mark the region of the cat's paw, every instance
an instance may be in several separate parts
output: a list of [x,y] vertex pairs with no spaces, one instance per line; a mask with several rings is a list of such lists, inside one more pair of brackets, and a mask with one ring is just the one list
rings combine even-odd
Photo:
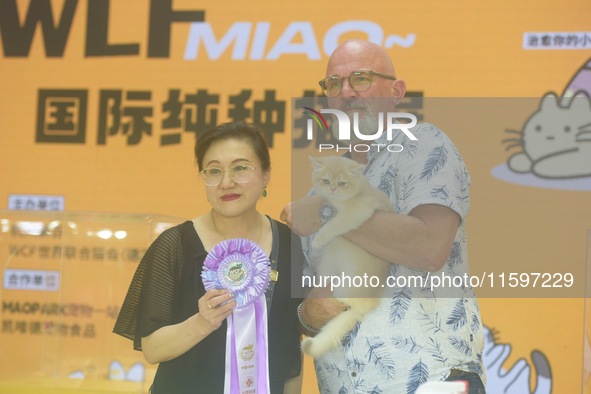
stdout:
[[325,352],[326,351],[321,348],[323,348],[322,343],[320,343],[312,338],[307,338],[302,342],[301,347],[302,351],[306,354],[310,356],[315,359],[321,357]]
[[525,153],[517,153],[509,158],[508,163],[508,167],[513,171],[519,173],[526,173],[531,172],[532,168],[532,162],[529,158]]
[[327,351],[331,349],[330,345],[326,342],[326,338],[321,338],[323,339],[318,338],[312,339],[314,338],[307,338],[301,343],[301,348],[304,353],[310,356],[315,359],[322,357]]
[[302,341],[301,346],[302,351],[307,354],[310,355],[313,343],[313,339],[311,338],[307,338]]

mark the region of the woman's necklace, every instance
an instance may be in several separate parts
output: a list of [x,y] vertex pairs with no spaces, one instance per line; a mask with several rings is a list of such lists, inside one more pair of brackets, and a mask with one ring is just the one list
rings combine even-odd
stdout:
[[[260,247],[261,244],[262,238],[263,223],[261,215],[257,211],[257,213],[259,220],[259,234],[257,243]],[[215,222],[214,215],[215,217],[213,210],[211,210],[210,213],[212,224],[216,232],[225,239],[227,238],[218,228]]]

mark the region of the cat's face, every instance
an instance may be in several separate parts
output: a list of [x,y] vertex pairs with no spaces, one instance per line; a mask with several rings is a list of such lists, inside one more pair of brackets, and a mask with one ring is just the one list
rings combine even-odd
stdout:
[[526,123],[523,132],[524,151],[534,162],[547,155],[558,154],[570,150],[576,150],[583,141],[588,141],[591,129],[591,107],[587,97],[581,97],[573,98],[568,106],[561,106],[556,95],[548,94],[543,98],[538,111],[531,116]]
[[357,194],[362,183],[363,177],[363,166],[352,160],[342,157],[332,156],[330,157],[314,158],[310,157],[313,166],[312,179],[312,184],[317,193],[321,195],[330,201],[342,200],[346,200]]

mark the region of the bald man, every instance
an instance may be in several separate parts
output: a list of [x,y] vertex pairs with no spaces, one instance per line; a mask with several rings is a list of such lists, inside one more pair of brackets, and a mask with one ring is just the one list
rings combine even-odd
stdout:
[[[367,136],[376,134],[375,124],[360,118],[359,129],[366,137],[349,142],[375,146],[368,151],[351,149],[347,156],[366,166],[364,172],[370,183],[385,192],[391,201],[394,212],[378,211],[364,224],[344,235],[346,239],[392,264],[391,277],[461,276],[468,272],[465,224],[469,206],[469,174],[455,146],[444,133],[431,124],[419,124],[411,129],[416,141],[400,132],[389,142],[385,132],[374,141],[366,141]],[[458,289],[432,288],[428,284],[418,288],[405,287],[390,291],[389,296],[382,298],[378,308],[367,314],[343,342],[343,346],[314,359],[320,393],[414,393],[425,381],[466,380],[470,382],[470,394],[484,394],[484,369],[482,364],[483,332],[478,303],[470,286]],[[381,47],[368,41],[352,40],[339,45],[330,57],[325,77],[320,83],[328,98],[329,106],[350,114],[357,109],[372,114],[396,111],[396,107],[407,90],[404,81],[397,78],[391,59]],[[310,244],[316,232],[334,214],[324,199],[312,192],[310,196],[287,205],[280,216],[302,237],[304,250],[311,261],[307,273],[314,274],[314,254]],[[312,336],[330,320],[346,309],[346,305],[330,297],[330,292],[324,288],[315,288],[300,306],[300,319],[303,334]],[[379,145],[398,144],[405,148],[400,152],[374,149]]]

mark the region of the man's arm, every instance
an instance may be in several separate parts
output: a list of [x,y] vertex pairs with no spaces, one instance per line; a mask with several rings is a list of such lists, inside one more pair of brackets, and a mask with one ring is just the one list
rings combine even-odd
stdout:
[[[438,271],[447,262],[461,218],[455,211],[445,206],[434,204],[426,204],[415,207],[408,215],[397,214],[392,212],[378,211],[366,222],[356,229],[351,231],[345,235],[347,239],[373,254],[387,261],[423,271]],[[318,231],[321,225],[319,211],[325,200],[316,194],[291,203],[286,206],[281,214],[281,218],[299,235],[306,236]]]
[[390,212],[378,211],[366,222],[356,229],[344,234],[346,238],[369,252],[387,261],[423,271],[438,271],[448,260],[458,227],[460,223],[460,216],[450,208],[441,205],[431,204],[416,206],[407,216]]
[[306,299],[302,302],[298,308],[298,317],[300,324],[300,332],[305,335],[312,337],[316,335],[321,328],[325,325],[333,318],[346,309],[347,305],[337,299],[333,298],[331,293],[328,289],[320,288],[316,288],[311,290]]
[[[365,223],[357,229],[347,233],[345,237],[371,253],[387,261],[426,271],[437,271],[445,264],[450,254],[460,220],[460,216],[453,210],[442,205],[426,204],[414,208],[408,216],[390,212],[378,211]],[[281,218],[297,233],[306,237],[320,229],[319,209],[326,201],[318,196],[310,196],[287,205],[281,213]],[[300,307],[300,318],[305,325],[320,329],[329,321],[344,310],[345,304],[335,299],[324,289],[314,289]],[[316,334],[302,325],[301,332],[311,337]]]

